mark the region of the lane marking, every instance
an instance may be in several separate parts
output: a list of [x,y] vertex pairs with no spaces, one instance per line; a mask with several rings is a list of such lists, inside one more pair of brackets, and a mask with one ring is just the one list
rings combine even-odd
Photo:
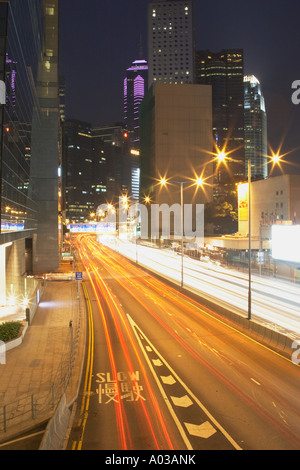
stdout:
[[170,396],[175,406],[187,408],[194,404],[193,403],[191,399],[186,395],[185,396],[179,397]]
[[168,385],[172,385],[176,383],[176,381],[172,375],[168,375],[170,376],[160,376],[161,379],[164,384]]
[[83,438],[88,417],[90,398],[92,375],[93,370],[94,350],[94,334],[93,317],[92,308],[89,296],[87,290],[86,285],[83,283],[82,285],[86,302],[88,314],[89,332],[88,349],[88,353],[86,371],[83,394],[83,397],[80,412],[80,417],[77,426],[81,428],[81,433],[79,441],[74,441],[72,445],[72,450],[82,450]]
[[203,439],[207,439],[209,438],[217,432],[215,428],[207,421],[200,425],[196,425],[188,423],[184,423],[189,433],[194,436],[199,437]]
[[[163,387],[154,369],[152,362],[147,355],[140,338],[140,335],[144,339],[144,335],[141,335],[141,331],[130,316],[128,313],[127,316],[137,340],[146,360],[155,380],[157,384],[161,394],[177,427],[182,438],[188,450],[194,450],[191,444],[183,427],[180,422],[166,393],[165,392]],[[138,334],[136,330],[138,330],[140,334]],[[152,345],[151,346],[153,350],[155,350]]]
[[157,367],[159,367],[163,366],[163,364],[160,359],[154,359],[152,360],[153,364]]
[[[218,430],[220,431],[230,444],[237,450],[242,450],[241,448],[227,432],[217,421],[206,408],[190,390],[175,372],[165,359],[160,354],[148,338],[142,331],[129,314],[127,314],[127,317],[135,335],[146,360],[160,391],[181,435],[188,449],[193,451],[193,448],[183,427],[177,416],[171,403],[162,385],[162,383],[155,370],[152,362],[148,356],[142,343],[141,338],[145,339],[155,353],[165,364],[170,371],[174,379],[176,379],[187,392],[194,401]],[[189,429],[194,429],[194,433],[196,430],[190,426],[198,426],[196,425],[189,425]],[[185,425],[188,431],[188,428],[185,423]]]
[[259,386],[261,386],[261,384],[253,378],[250,378],[251,380],[252,381]]

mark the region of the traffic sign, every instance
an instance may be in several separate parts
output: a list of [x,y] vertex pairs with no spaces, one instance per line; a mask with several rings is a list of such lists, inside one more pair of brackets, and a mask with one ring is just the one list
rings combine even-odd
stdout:
[[78,281],[82,281],[83,279],[83,273],[81,272],[76,272],[76,280]]

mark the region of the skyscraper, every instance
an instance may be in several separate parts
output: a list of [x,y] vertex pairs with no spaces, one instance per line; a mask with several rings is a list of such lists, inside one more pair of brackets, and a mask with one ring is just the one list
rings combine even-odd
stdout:
[[126,76],[124,80],[124,121],[126,129],[129,131],[129,137],[130,143],[138,149],[140,137],[139,136],[139,114],[140,106],[143,100],[148,87],[148,65],[146,60],[135,60],[126,71]]
[[94,190],[93,186],[95,170],[94,165],[94,146],[92,130],[90,124],[76,120],[65,120],[63,127],[64,130],[63,135],[64,171],[66,175],[66,219],[73,223],[85,222],[95,210],[94,203]]
[[235,162],[229,162],[228,167],[222,166],[218,167],[217,183],[224,184],[231,180],[236,181],[243,179],[245,174],[244,165],[244,85],[243,81],[244,75],[244,67],[243,50],[237,49],[229,49],[214,53],[208,50],[196,52],[196,79],[197,83],[208,84],[212,85],[213,99],[213,131],[216,149],[227,152],[233,152],[230,156]]
[[49,272],[58,268],[59,264],[59,245],[60,241],[59,222],[61,191],[59,184],[59,172],[61,168],[61,142],[59,100],[59,62],[59,0],[44,0],[43,5],[43,12],[44,28],[42,53],[38,65],[37,96],[32,123],[32,149],[30,179],[30,186],[37,208],[37,231],[33,241],[33,270],[37,273]]
[[129,153],[128,158],[129,162],[130,182],[130,193],[135,200],[139,200],[139,190],[140,168],[139,156],[140,144],[140,107],[148,88],[148,65],[146,60],[141,59],[133,62],[131,66],[127,69],[124,81],[124,118],[125,126],[128,132],[128,149]]
[[43,33],[43,3],[39,0],[11,0],[9,1],[0,1],[0,80],[6,84],[6,96],[1,105],[0,122],[1,126],[0,141],[0,212],[1,216],[0,227],[0,305],[5,305],[10,296],[32,295],[30,288],[31,282],[24,275],[32,270],[32,261],[31,251],[32,241],[36,233],[38,208],[37,198],[30,186],[32,139],[31,129],[34,110],[37,105],[35,92],[36,88],[38,69],[38,64],[42,49]]
[[189,83],[194,83],[194,36],[193,13],[193,4],[192,0],[153,0],[148,7],[148,49],[149,71],[149,87],[154,83],[178,84]]
[[[171,190],[162,192],[157,182],[162,178],[170,179],[170,181],[188,181],[201,176],[207,183],[211,183],[212,177],[212,160],[211,155],[213,148],[212,123],[212,95],[211,86],[203,85],[186,85],[179,86],[172,84],[158,84],[150,88],[144,101],[141,114],[142,122],[141,157],[141,198],[150,197],[153,204],[161,204],[166,203],[170,205],[180,202],[179,191],[179,185],[171,185]],[[195,195],[195,187],[190,183],[185,190],[185,198],[184,203],[206,203],[212,199],[211,184],[208,184]]]
[[245,170],[246,176],[248,176],[248,161],[250,158],[251,164],[251,171],[252,179],[257,180],[267,178],[268,174],[267,157],[267,117],[265,105],[265,102],[260,83],[256,77],[252,75],[244,77],[244,89],[245,95],[244,100],[245,128],[245,161],[246,165]]

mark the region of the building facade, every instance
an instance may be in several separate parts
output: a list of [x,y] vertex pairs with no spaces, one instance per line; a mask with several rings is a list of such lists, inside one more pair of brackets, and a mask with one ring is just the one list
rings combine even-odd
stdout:
[[229,154],[230,160],[228,160],[228,165],[216,165],[216,183],[225,184],[229,181],[238,182],[243,180],[245,176],[244,130],[244,57],[243,50],[239,49],[228,49],[215,53],[209,50],[201,50],[196,52],[196,83],[209,84],[212,86],[213,99],[213,131],[215,147],[215,152],[220,151],[224,151]]
[[60,229],[62,225],[61,215],[61,181],[59,174],[62,164],[59,94],[59,0],[46,0],[42,2],[43,8],[43,45],[38,64],[36,98],[32,122],[32,144],[30,178],[30,190],[37,207],[37,230],[33,238],[33,272],[38,273],[51,272],[59,267],[62,236]]
[[[22,305],[22,298],[30,298],[34,291],[36,283],[25,276],[34,272],[34,250],[38,242],[48,245],[47,237],[38,240],[41,207],[39,200],[41,196],[38,185],[33,185],[33,177],[36,167],[36,162],[43,160],[43,149],[39,147],[37,159],[37,135],[41,139],[42,119],[46,105],[51,91],[42,103],[41,84],[42,78],[42,63],[47,68],[47,82],[54,82],[51,63],[55,62],[58,66],[58,43],[53,43],[58,35],[58,0],[51,2],[36,0],[9,0],[0,2],[0,79],[5,86],[5,99],[1,101],[0,166],[1,170],[0,179],[1,196],[0,251],[0,305],[13,305],[13,299]],[[47,128],[47,145],[55,158],[55,174],[53,179],[56,202],[55,213],[55,229],[58,230],[58,151],[59,145],[58,132],[53,135]],[[41,184],[45,190],[47,186],[46,180],[49,168],[44,161],[44,172]],[[49,215],[47,205],[42,208],[45,218]],[[58,259],[59,248],[56,243],[54,258]]]
[[128,148],[129,152],[130,172],[130,188],[129,192],[133,199],[137,201],[139,200],[140,167],[139,155],[140,147],[140,107],[148,88],[148,66],[147,61],[141,59],[133,62],[131,66],[127,69],[124,81],[124,119],[125,127],[128,132],[128,139],[129,143]]
[[148,10],[148,49],[149,71],[149,87],[155,83],[177,84],[194,83],[194,55],[195,51],[194,38],[193,9],[193,2],[190,0],[157,0],[149,3]]
[[[275,176],[253,182],[251,186],[251,227],[253,238],[260,236],[260,231],[268,232],[271,226],[275,224],[283,224],[287,223],[294,224],[300,224],[300,175],[286,175]],[[248,185],[246,182],[241,188],[239,200],[240,209],[239,214],[239,233],[246,235],[248,232],[248,208],[247,189]]]
[[[142,107],[141,117],[142,122],[141,157],[141,186],[140,201],[144,202],[146,198],[153,204],[166,204],[170,206],[181,203],[180,190],[180,183],[184,182],[184,204],[203,204],[212,200],[212,186],[213,168],[211,155],[213,148],[212,123],[212,102],[211,87],[206,85],[175,85],[157,84],[149,90]],[[196,190],[193,180],[202,177],[206,184]],[[165,179],[171,183],[163,187],[159,184],[161,179]]]
[[82,122],[77,120],[65,120],[63,127],[63,143],[64,171],[66,175],[65,202],[66,200],[66,216],[67,222],[78,223],[90,220],[90,214],[94,213],[95,159],[94,145],[92,127],[89,123]]
[[263,179],[268,177],[267,140],[267,117],[264,97],[262,91],[261,85],[255,76],[244,76],[244,107],[245,129],[245,173],[248,178],[248,161],[251,160],[251,174],[252,180]]
[[139,119],[139,112],[140,106],[148,89],[148,65],[146,60],[135,60],[126,71],[126,76],[124,80],[124,119],[125,127],[129,132],[129,138],[132,148],[139,148],[140,135],[139,128],[140,130]]

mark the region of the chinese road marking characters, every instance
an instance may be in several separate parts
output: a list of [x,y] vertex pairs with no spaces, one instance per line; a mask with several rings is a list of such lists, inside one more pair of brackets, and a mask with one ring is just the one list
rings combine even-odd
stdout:
[[121,401],[132,402],[136,402],[140,400],[146,401],[142,394],[143,390],[143,386],[139,384],[139,373],[138,371],[134,373],[130,373],[118,372],[116,378],[113,378],[111,373],[98,373],[96,381],[99,384],[97,390],[99,404],[119,403]]

